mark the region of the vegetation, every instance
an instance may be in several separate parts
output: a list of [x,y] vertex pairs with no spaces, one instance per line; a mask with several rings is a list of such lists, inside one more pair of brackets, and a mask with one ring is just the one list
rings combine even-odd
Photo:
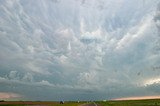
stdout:
[[78,106],[84,103],[85,102],[78,102],[80,103],[76,102],[64,102],[64,104],[60,104],[59,102],[40,102],[26,101],[18,101],[20,102],[16,101],[17,102],[12,101],[8,101],[6,102],[2,102],[1,101],[0,106]]
[[[96,106],[160,106],[160,99],[156,99],[154,100],[135,100],[119,101],[105,101],[107,102],[100,101],[94,102],[98,105]],[[59,102],[36,102],[30,101],[24,102],[26,101],[15,102],[11,101],[13,102],[0,102],[0,106],[42,106],[40,105],[45,106],[81,106],[79,105],[83,104],[87,102],[64,102],[64,104],[60,104]],[[92,103],[91,101],[90,103]]]
[[156,100],[134,100],[120,101],[112,101],[100,102],[96,102],[96,103],[101,105],[102,106],[160,106],[160,100],[158,99],[154,99]]

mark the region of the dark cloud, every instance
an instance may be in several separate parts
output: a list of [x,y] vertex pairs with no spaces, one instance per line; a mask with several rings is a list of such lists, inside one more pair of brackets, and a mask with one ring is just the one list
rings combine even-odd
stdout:
[[[154,77],[158,78],[158,71],[153,71],[153,67],[160,67],[160,57],[158,49],[155,47],[158,47],[159,25],[159,0],[146,1],[144,5],[142,0],[134,0],[130,1],[126,0],[121,0],[117,1],[107,0],[96,1],[96,0],[89,1],[83,0],[79,1],[69,0],[64,1],[58,0],[41,0],[37,1],[29,0],[8,0],[2,1],[0,0],[0,69],[0,85],[1,83],[0,91],[5,92],[14,92],[23,96],[23,99],[44,100],[83,100],[108,99],[120,97],[125,97],[135,95],[147,95],[147,92],[153,90],[145,87],[145,81]],[[156,10],[157,5],[158,5],[158,9]]]

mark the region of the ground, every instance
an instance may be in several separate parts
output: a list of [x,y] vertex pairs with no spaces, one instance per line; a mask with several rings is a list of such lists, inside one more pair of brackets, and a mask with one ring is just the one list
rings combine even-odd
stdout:
[[8,102],[4,101],[0,102],[0,106],[160,106],[160,99],[155,99],[151,100],[135,100],[119,101],[110,101],[102,102],[104,101],[88,102],[66,102],[63,104],[58,103],[60,102],[46,102],[38,101],[40,102],[30,101],[6,101]]

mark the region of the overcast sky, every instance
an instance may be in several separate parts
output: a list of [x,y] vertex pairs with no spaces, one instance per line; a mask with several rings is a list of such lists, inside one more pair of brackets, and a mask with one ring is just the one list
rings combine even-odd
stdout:
[[160,3],[159,5],[160,0],[0,0],[0,99],[42,100],[96,100],[111,99],[144,96],[160,96]]

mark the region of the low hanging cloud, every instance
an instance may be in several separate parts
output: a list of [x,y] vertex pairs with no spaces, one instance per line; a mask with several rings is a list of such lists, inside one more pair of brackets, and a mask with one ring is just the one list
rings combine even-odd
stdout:
[[[154,95],[149,86],[146,86],[147,81],[154,78],[159,78],[158,66],[160,66],[159,33],[159,4],[160,0],[150,0],[144,2],[144,0],[134,0],[130,1],[126,0],[102,0],[98,1],[94,0],[89,1],[83,0],[68,0],[64,1],[58,0],[41,0],[37,1],[29,0],[7,0],[3,1],[0,1],[0,68],[0,91],[11,92],[15,92],[19,94],[25,95],[26,99],[41,100],[59,100],[63,99],[70,100],[80,100],[107,99],[133,96]],[[31,87],[37,89],[32,91]]]

